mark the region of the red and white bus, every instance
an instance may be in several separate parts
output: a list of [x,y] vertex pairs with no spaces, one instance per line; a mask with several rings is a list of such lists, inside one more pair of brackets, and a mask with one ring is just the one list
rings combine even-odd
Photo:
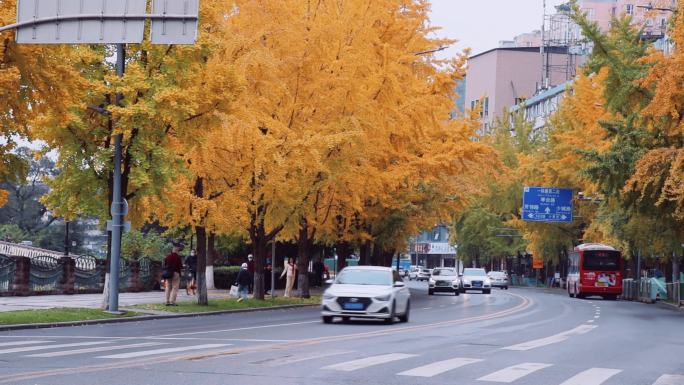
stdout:
[[611,246],[595,243],[587,243],[575,247],[573,251],[569,254],[568,265],[567,285],[568,295],[572,297],[582,298],[592,295],[601,296],[605,299],[615,300],[622,291],[622,268],[623,262],[621,253]]

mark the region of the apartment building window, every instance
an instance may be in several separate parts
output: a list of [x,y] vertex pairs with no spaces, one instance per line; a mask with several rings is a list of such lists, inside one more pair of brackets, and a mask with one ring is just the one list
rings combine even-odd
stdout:
[[490,98],[486,97],[484,99],[484,109],[483,107],[484,112],[484,116],[488,116],[489,108],[489,99]]
[[586,12],[588,20],[593,21],[595,20],[595,10],[591,8],[588,8],[584,10]]
[[634,13],[634,5],[632,4],[626,4],[625,7],[625,13],[628,15],[633,15]]

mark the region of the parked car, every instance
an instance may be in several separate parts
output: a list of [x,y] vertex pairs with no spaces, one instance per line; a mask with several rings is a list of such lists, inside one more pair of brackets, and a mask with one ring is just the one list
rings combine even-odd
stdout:
[[434,268],[431,276],[429,279],[429,285],[428,294],[432,295],[436,292],[445,292],[454,293],[454,295],[458,296],[460,291],[460,280],[456,268]]
[[485,269],[481,268],[465,268],[462,274],[461,281],[461,292],[463,293],[469,290],[478,290],[485,294],[491,294],[491,280],[487,276]]
[[367,266],[349,266],[342,270],[324,293],[322,300],[322,319],[324,323],[331,323],[335,317],[341,317],[344,323],[352,318],[379,318],[390,324],[398,317],[401,322],[408,322],[410,310],[410,292],[396,270],[387,267]]
[[492,287],[498,287],[502,289],[508,289],[509,282],[507,273],[503,271],[491,271],[487,274],[490,279]]

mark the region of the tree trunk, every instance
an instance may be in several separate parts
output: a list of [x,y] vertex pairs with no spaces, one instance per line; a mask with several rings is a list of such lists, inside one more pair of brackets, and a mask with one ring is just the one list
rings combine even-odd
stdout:
[[208,239],[208,250],[206,264],[206,282],[207,290],[211,290],[215,289],[214,279],[213,272],[213,267],[214,261],[216,257],[215,240],[216,235],[214,232],[210,232]]
[[208,305],[208,295],[206,281],[206,263],[207,249],[206,228],[202,226],[196,226],[195,228],[197,243],[196,251],[197,259],[197,278],[196,276],[198,291],[198,305]]
[[301,220],[298,241],[298,257],[296,262],[298,274],[298,278],[299,296],[303,298],[310,298],[310,286],[308,272],[312,240],[309,239],[309,232],[307,220]]
[[[199,305],[208,305],[208,298],[206,282],[206,261],[207,249],[206,228],[203,226],[195,226],[195,230],[197,242],[196,254],[197,256],[197,272],[198,302]],[[203,179],[199,177],[195,179],[194,195],[199,198],[203,197]]]
[[260,225],[255,232],[251,234],[252,250],[255,266],[255,270],[253,294],[255,299],[263,300],[265,295],[264,288],[264,278],[263,274],[267,243],[264,230],[263,225]]
[[373,246],[371,254],[371,262],[370,264],[374,266],[384,266],[383,260],[382,249],[377,243],[373,243]]
[[346,241],[341,241],[336,244],[336,250],[338,257],[336,270],[339,271],[346,266],[346,260],[351,253],[350,248],[351,250],[350,243]]
[[360,257],[359,264],[364,265],[369,265],[370,263],[370,257],[371,245],[370,241],[366,241],[361,245],[360,250]]

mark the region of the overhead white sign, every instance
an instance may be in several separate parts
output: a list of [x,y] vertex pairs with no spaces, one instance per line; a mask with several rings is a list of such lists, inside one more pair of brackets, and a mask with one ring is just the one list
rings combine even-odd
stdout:
[[[17,19],[18,23],[41,20],[38,24],[17,28],[16,42],[23,44],[95,44],[142,43],[147,0],[19,0]],[[138,16],[138,19],[122,19],[124,15]]]
[[452,246],[450,244],[442,242],[443,243],[415,243],[415,252],[419,254],[456,254],[456,249]]

